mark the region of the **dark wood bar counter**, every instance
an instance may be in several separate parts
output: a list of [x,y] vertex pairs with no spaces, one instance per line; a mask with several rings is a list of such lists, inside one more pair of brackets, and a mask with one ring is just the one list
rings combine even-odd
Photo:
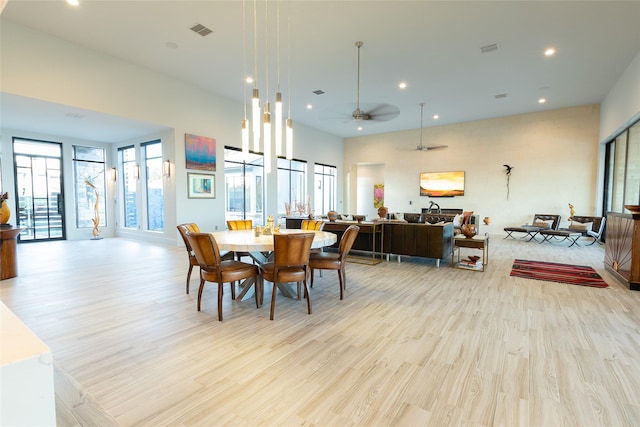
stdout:
[[631,206],[624,206],[633,214],[607,213],[607,220],[606,241],[605,252],[605,266],[610,272],[630,289],[640,291],[640,210]]

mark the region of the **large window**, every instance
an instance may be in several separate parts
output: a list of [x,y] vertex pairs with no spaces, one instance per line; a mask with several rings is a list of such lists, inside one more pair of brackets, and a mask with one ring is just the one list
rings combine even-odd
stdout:
[[163,231],[164,227],[163,216],[163,191],[162,158],[162,146],[160,140],[142,144],[145,159],[146,185],[147,226],[148,230],[157,231]]
[[241,219],[251,219],[254,225],[264,225],[264,178],[263,155],[251,153],[245,157],[240,150],[226,146],[224,152],[225,190],[226,220]]
[[93,220],[98,218],[98,223],[101,227],[106,225],[105,204],[106,187],[105,182],[105,150],[102,148],[79,146],[73,146],[74,185],[76,204],[76,228],[93,228],[94,224]]
[[306,197],[306,174],[307,166],[306,162],[298,160],[287,160],[284,158],[277,158],[277,195],[278,211],[281,215],[285,213],[285,205],[289,205],[292,211],[303,210],[308,201]]
[[136,228],[138,223],[137,218],[137,187],[140,171],[139,167],[136,163],[136,155],[134,146],[124,147],[118,149],[119,167],[119,174],[122,178],[121,180],[122,190],[123,226],[126,228]]
[[314,164],[314,201],[316,213],[320,213],[324,214],[331,210],[335,210],[337,197],[336,192],[336,178],[337,168],[334,166],[319,164]]
[[623,213],[629,213],[624,209],[624,205],[640,205],[640,121],[626,129],[613,140],[606,145],[605,158],[605,182],[604,211]]

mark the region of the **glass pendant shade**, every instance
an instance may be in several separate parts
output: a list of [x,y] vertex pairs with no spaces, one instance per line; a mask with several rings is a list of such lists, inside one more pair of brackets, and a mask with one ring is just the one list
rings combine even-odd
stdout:
[[264,124],[264,165],[266,174],[271,172],[271,122],[270,105],[267,101],[265,104],[264,116],[263,120]]
[[242,121],[241,135],[242,137],[242,151],[245,156],[249,153],[249,122],[245,117]]
[[293,156],[293,129],[292,120],[293,119],[289,118],[286,121],[286,159],[288,160],[292,160]]
[[253,150],[255,152],[260,152],[260,135],[261,131],[260,126],[260,109],[259,92],[257,88],[253,88],[252,105],[252,109],[253,131],[253,143],[254,141]]
[[282,112],[283,114],[282,94],[279,92],[276,93],[275,112],[275,121],[274,125],[275,145],[276,156],[282,156],[283,128],[282,130],[283,120]]

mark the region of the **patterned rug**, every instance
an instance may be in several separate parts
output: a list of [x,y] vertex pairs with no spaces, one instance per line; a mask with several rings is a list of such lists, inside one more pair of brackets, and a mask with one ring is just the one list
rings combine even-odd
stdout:
[[604,288],[609,286],[596,271],[592,267],[557,263],[534,261],[515,259],[510,276],[511,276],[577,285]]

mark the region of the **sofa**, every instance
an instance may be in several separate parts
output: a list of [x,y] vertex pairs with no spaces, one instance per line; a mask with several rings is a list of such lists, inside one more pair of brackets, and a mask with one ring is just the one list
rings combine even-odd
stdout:
[[[421,213],[389,213],[386,218],[390,221],[405,221],[408,223],[425,223],[434,224],[450,222],[454,222],[456,215],[462,215],[464,211],[461,209],[441,209],[440,212],[429,212],[427,208],[423,208]],[[480,223],[479,215],[472,214],[469,218],[470,219],[469,224],[476,224],[476,232],[479,233]],[[461,231],[461,224],[454,224],[454,234],[459,234]]]

